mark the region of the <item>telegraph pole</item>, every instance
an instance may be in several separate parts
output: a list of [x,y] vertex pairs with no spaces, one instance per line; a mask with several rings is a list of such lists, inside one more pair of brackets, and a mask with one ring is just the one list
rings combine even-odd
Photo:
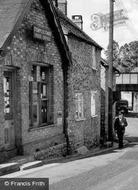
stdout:
[[109,29],[109,62],[108,79],[108,140],[112,142],[113,144],[113,28],[114,22],[113,24],[114,20],[114,1],[116,0],[109,0],[110,8],[109,12],[110,12]]

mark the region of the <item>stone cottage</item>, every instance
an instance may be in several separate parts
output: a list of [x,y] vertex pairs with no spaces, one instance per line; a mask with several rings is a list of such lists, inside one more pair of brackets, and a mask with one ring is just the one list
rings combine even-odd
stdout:
[[65,73],[66,68],[69,63],[69,58],[67,48],[65,48],[66,42],[60,26],[56,19],[51,1],[45,0],[16,0],[10,1],[6,0],[1,2],[0,11],[0,98],[0,131],[1,129],[0,138],[0,155],[1,161],[6,158],[11,157],[17,154],[31,154],[34,152],[52,147],[48,152],[48,154],[55,154],[52,152],[60,153],[64,153],[67,142],[64,118],[66,114],[64,114],[66,105],[65,104],[65,88],[66,84]]
[[100,77],[100,67],[101,47],[94,41],[65,15],[58,9],[56,9],[59,20],[68,45],[71,56],[72,62],[68,70],[68,115],[67,119],[68,131],[69,142],[72,150],[84,145],[89,148],[96,144],[99,144],[100,136]]
[[100,57],[101,47],[83,32],[66,17],[54,8],[51,0],[16,0],[10,1],[6,0],[1,3],[0,11],[0,46],[0,127],[1,131],[0,136],[0,161],[16,155],[31,154],[45,150],[46,157],[55,156],[68,153],[78,147],[85,145],[89,147],[99,142],[100,134]]

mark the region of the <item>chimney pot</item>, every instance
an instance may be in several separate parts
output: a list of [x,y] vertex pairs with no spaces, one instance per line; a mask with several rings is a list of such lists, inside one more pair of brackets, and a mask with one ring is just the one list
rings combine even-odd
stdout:
[[72,20],[82,31],[83,29],[83,20],[82,15],[72,15]]

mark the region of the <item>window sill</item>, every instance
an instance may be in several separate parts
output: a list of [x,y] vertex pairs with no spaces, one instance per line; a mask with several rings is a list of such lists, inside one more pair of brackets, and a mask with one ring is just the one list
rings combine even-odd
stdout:
[[48,128],[54,127],[54,124],[45,125],[47,124],[44,125],[43,123],[43,125],[35,126],[34,127],[30,126],[28,130],[29,132],[34,131],[42,130]]
[[85,118],[81,118],[77,119],[74,120],[78,121],[83,121],[87,119]]
[[99,116],[98,115],[95,115],[91,116],[91,118],[95,118]]
[[98,69],[93,67],[92,66],[92,70],[97,71],[98,71]]

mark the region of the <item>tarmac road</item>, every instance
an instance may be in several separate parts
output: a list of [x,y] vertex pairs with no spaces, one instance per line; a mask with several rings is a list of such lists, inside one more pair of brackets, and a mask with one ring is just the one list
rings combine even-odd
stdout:
[[[55,163],[24,171],[17,172],[3,177],[17,177],[28,178],[33,177],[35,178],[48,177],[50,182],[50,190],[138,190],[138,142],[132,142],[127,148],[114,150],[102,155],[81,159],[76,160],[67,162]],[[126,131],[126,134],[131,137],[131,135],[138,135],[137,126],[137,117],[134,122],[134,118],[129,118],[128,121],[129,125]],[[136,130],[133,134],[132,126]]]

